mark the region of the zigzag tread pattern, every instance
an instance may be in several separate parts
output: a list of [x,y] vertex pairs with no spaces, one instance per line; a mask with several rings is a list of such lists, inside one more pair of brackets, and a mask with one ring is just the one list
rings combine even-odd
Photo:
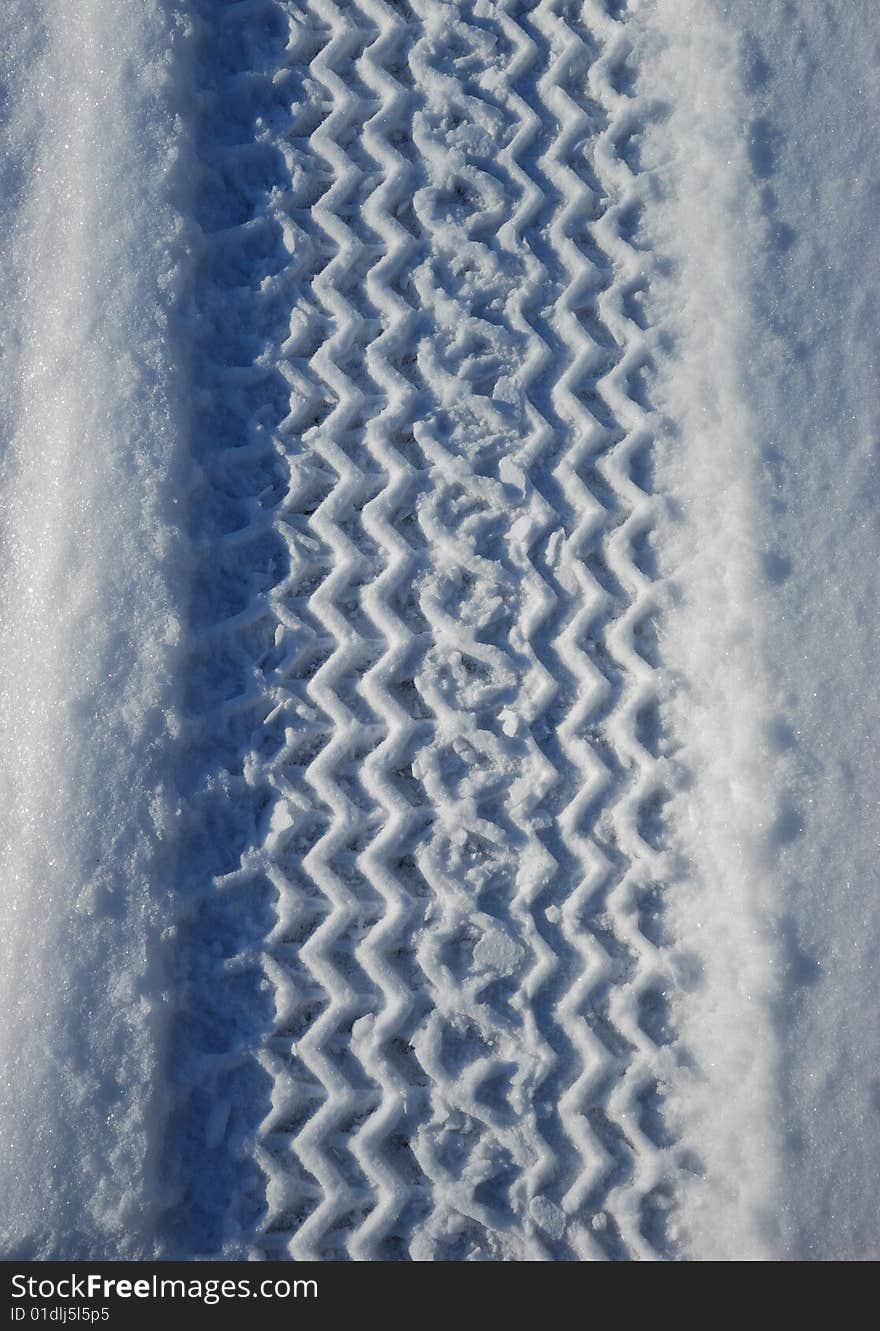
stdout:
[[[672,983],[662,932],[663,889],[671,874],[661,814],[671,775],[659,722],[649,384],[654,341],[638,312],[652,258],[632,241],[642,197],[636,144],[646,110],[629,91],[626,17],[598,0],[231,0],[197,0],[192,43],[202,116],[197,137],[200,259],[193,297],[200,365],[190,509],[196,558],[185,818],[194,853],[178,963],[198,1023],[181,1018],[170,1168],[179,1178],[168,1227],[182,1253],[197,1218],[198,1252],[282,1260],[652,1260],[667,1257],[678,1157],[662,1106],[677,1054],[665,1012]],[[210,1196],[183,1159],[195,1140],[214,1166]]]

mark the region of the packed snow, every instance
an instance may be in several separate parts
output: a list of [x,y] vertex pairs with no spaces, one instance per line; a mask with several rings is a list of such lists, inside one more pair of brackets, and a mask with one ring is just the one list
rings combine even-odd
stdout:
[[367,1],[7,0],[0,15],[0,876],[4,894],[0,974],[0,1258],[295,1257],[466,1259],[876,1260],[880,1253],[880,898],[878,357],[880,22],[870,0]]

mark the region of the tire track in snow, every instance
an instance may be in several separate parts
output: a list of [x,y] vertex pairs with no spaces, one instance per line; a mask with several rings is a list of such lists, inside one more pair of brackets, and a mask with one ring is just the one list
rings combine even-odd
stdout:
[[606,1162],[575,1102],[565,1095],[592,1062],[599,1062],[589,1031],[568,999],[579,996],[571,983],[582,985],[606,964],[594,938],[563,912],[578,907],[601,878],[598,873],[588,882],[594,849],[563,821],[577,790],[586,794],[599,775],[591,752],[582,745],[573,756],[563,737],[564,717],[583,686],[585,709],[595,705],[605,683],[583,668],[566,643],[566,628],[590,626],[597,596],[589,574],[570,556],[590,517],[595,521],[601,509],[575,473],[565,478],[574,484],[579,502],[573,506],[552,468],[569,428],[569,422],[559,414],[554,397],[560,373],[569,362],[567,327],[560,336],[554,316],[565,291],[566,271],[558,253],[559,239],[553,222],[565,205],[544,165],[559,130],[546,103],[546,86],[553,86],[562,56],[548,48],[543,32],[528,21],[536,16],[511,9],[533,57],[520,71],[515,95],[533,130],[519,161],[537,192],[529,231],[523,242],[529,253],[532,282],[517,308],[517,316],[530,331],[536,347],[525,388],[543,426],[527,478],[544,506],[547,537],[529,551],[534,566],[553,598],[534,648],[553,687],[533,725],[533,733],[555,776],[536,813],[544,817],[540,837],[557,867],[533,903],[535,925],[544,943],[545,957],[536,982],[536,1005],[553,1056],[535,1093],[542,1131],[547,1144],[549,1168],[543,1170],[532,1208],[553,1257],[595,1256],[595,1244],[583,1226],[567,1234],[570,1223],[563,1206],[570,1180],[594,1177]]
[[359,674],[374,665],[378,650],[360,606],[360,589],[374,559],[365,549],[357,511],[376,484],[357,454],[365,394],[355,378],[364,319],[348,298],[347,277],[362,262],[361,243],[348,221],[356,206],[360,174],[343,146],[347,134],[359,120],[359,100],[346,76],[365,43],[363,35],[345,20],[335,3],[314,3],[308,10],[330,35],[309,68],[326,96],[329,113],[311,134],[310,146],[331,172],[331,186],[311,204],[310,217],[325,238],[330,258],[311,278],[311,290],[325,317],[326,336],[311,357],[310,366],[323,383],[332,409],[303,439],[337,473],[338,481],[312,517],[312,524],[334,553],[333,567],[309,600],[334,642],[333,650],[308,684],[308,691],[334,723],[330,738],[305,771],[305,779],[332,810],[332,823],[301,863],[331,903],[331,912],[302,948],[301,956],[329,993],[329,1004],[298,1040],[297,1051],[321,1078],[328,1095],[297,1137],[296,1147],[322,1185],[318,1208],[291,1235],[286,1251],[298,1259],[343,1254],[348,1232],[373,1206],[373,1185],[350,1150],[350,1138],[375,1106],[376,1080],[354,1053],[350,1036],[352,1024],[374,1008],[376,993],[354,954],[354,942],[380,908],[380,899],[359,869],[357,857],[375,817],[373,804],[358,777],[357,765],[383,737],[384,722],[372,714],[353,685]]
[[414,1157],[410,1140],[427,1112],[428,1076],[415,1057],[410,1041],[426,1001],[427,980],[416,959],[413,936],[424,920],[423,891],[413,891],[415,864],[408,884],[400,873],[418,839],[425,820],[423,795],[412,775],[412,761],[418,738],[428,723],[412,679],[422,650],[422,618],[412,602],[414,580],[421,563],[414,512],[419,476],[406,453],[419,390],[405,369],[417,314],[400,290],[400,276],[414,247],[412,234],[396,219],[407,198],[412,166],[391,140],[401,137],[412,93],[399,82],[407,30],[385,0],[361,0],[360,9],[377,30],[362,59],[362,76],[376,99],[375,111],[364,124],[363,149],[378,173],[363,208],[363,219],[376,241],[376,257],[365,277],[364,294],[376,317],[376,334],[366,347],[366,366],[379,396],[378,409],[366,425],[366,443],[388,483],[363,509],[364,526],[386,555],[386,568],[365,590],[365,610],[385,638],[386,650],[361,685],[375,710],[389,720],[388,736],[366,761],[363,778],[386,814],[363,858],[365,871],[385,899],[385,913],[364,939],[359,954],[382,995],[382,1007],[355,1032],[365,1060],[378,1069],[383,1098],[358,1135],[353,1148],[371,1162],[379,1178],[378,1205],[351,1239],[350,1252],[358,1260],[407,1257],[409,1234],[431,1207],[430,1182]]
[[278,995],[268,981],[287,910],[286,887],[272,858],[271,823],[275,798],[271,769],[287,699],[283,683],[283,625],[277,598],[290,572],[291,538],[283,517],[296,508],[295,473],[284,441],[290,393],[277,353],[290,307],[291,232],[280,200],[290,185],[289,169],[277,142],[279,104],[275,79],[284,75],[285,27],[275,5],[196,6],[194,69],[202,115],[198,131],[198,217],[202,238],[194,296],[197,352],[193,434],[194,478],[189,507],[196,563],[191,618],[196,643],[189,668],[181,770],[185,907],[176,942],[177,985],[183,998],[172,1049],[172,1078],[179,1091],[168,1140],[166,1170],[181,1195],[167,1218],[166,1242],[174,1253],[243,1253],[265,1210],[262,1128],[277,1099],[271,1064]]
[[644,1258],[668,1255],[667,1216],[673,1201],[677,1161],[670,1152],[675,1142],[663,1115],[664,1086],[674,1079],[677,1057],[668,1023],[668,997],[676,982],[655,927],[644,928],[646,909],[662,913],[663,885],[675,879],[676,868],[666,848],[661,809],[676,778],[664,757],[660,723],[660,693],[652,624],[658,611],[650,538],[657,517],[646,466],[653,444],[650,401],[640,388],[642,376],[651,368],[653,339],[642,327],[634,297],[650,282],[652,256],[637,252],[624,236],[626,219],[640,212],[643,201],[636,160],[631,164],[627,149],[651,108],[638,105],[619,85],[626,82],[628,47],[624,30],[591,5],[586,15],[603,48],[590,70],[589,91],[605,115],[605,130],[596,137],[594,168],[598,187],[614,202],[603,210],[594,227],[595,240],[612,265],[615,278],[598,296],[598,312],[621,352],[616,364],[597,383],[599,394],[611,412],[620,435],[598,464],[619,498],[624,517],[607,542],[607,563],[625,594],[624,604],[608,631],[609,649],[626,672],[627,684],[608,729],[618,755],[629,771],[629,781],[611,813],[614,833],[627,862],[607,898],[617,935],[629,950],[633,974],[629,984],[616,986],[608,998],[613,1021],[629,1041],[631,1051],[608,1098],[613,1117],[622,1125],[630,1143],[630,1177],[621,1181],[612,1202],[629,1251]]
[[[660,765],[637,738],[638,721],[657,701],[655,672],[633,641],[655,610],[650,583],[633,561],[632,543],[651,529],[651,503],[633,480],[633,465],[651,445],[650,421],[632,393],[632,381],[647,359],[647,339],[623,311],[624,275],[638,265],[620,230],[620,220],[638,199],[638,185],[620,150],[623,139],[638,129],[638,116],[628,98],[615,90],[609,71],[619,70],[626,50],[622,29],[598,5],[538,5],[527,18],[556,57],[536,87],[538,98],[558,124],[535,163],[536,175],[560,201],[548,228],[550,246],[542,255],[551,273],[566,273],[545,334],[557,336],[556,363],[572,348],[569,364],[551,386],[549,417],[569,426],[575,442],[558,457],[549,479],[559,497],[579,493],[579,524],[567,532],[556,567],[563,587],[573,571],[582,594],[554,641],[558,661],[582,681],[557,734],[561,752],[583,773],[568,805],[556,815],[561,845],[575,851],[586,875],[561,908],[566,942],[581,951],[585,968],[558,1003],[561,1016],[590,1026],[592,1040],[579,1033],[583,1072],[561,1093],[560,1108],[574,1131],[583,1114],[606,1157],[596,1156],[594,1171],[578,1170],[558,1200],[564,1213],[589,1223],[590,1235],[581,1228],[578,1252],[588,1256],[594,1243],[609,1257],[652,1257],[667,1187],[659,1130],[646,1135],[644,1101],[656,1088],[661,1058],[642,1021],[643,1006],[668,982],[634,918],[646,874],[663,879],[664,860],[641,834],[663,789]],[[553,1079],[554,1100],[568,1076]]]
[[[626,55],[624,27],[598,4],[336,0],[241,0],[201,7],[206,96],[202,151],[207,232],[198,295],[204,362],[196,445],[202,473],[193,507],[205,527],[192,680],[192,906],[180,955],[192,999],[225,1035],[210,1058],[184,1028],[178,1137],[196,1138],[219,1161],[218,1206],[191,1194],[174,1221],[181,1244],[185,1217],[210,1249],[299,1258],[651,1258],[659,1252],[672,1174],[659,1104],[671,1063],[661,1012],[669,977],[646,924],[667,870],[656,813],[666,776],[653,739],[658,690],[644,632],[654,610],[647,539],[653,519],[644,463],[651,419],[638,388],[651,341],[631,316],[647,270],[621,232],[640,195],[626,156],[641,111],[617,86]],[[228,954],[208,965],[213,935],[229,937]],[[249,923],[244,947],[227,917],[238,909]]]
[[[433,640],[415,683],[437,720],[433,743],[417,756],[417,769],[436,815],[419,862],[433,896],[431,927],[421,940],[419,956],[432,984],[433,1007],[417,1036],[416,1049],[432,1077],[432,1117],[420,1133],[415,1153],[435,1182],[435,1211],[414,1237],[414,1256],[446,1260],[473,1253],[491,1257],[524,1255],[520,1191],[534,1130],[526,1092],[532,1058],[520,1039],[520,1019],[509,1001],[522,951],[511,924],[509,884],[515,873],[513,845],[522,837],[509,819],[507,794],[514,772],[516,741],[505,736],[498,705],[515,700],[517,676],[504,625],[518,596],[503,544],[505,493],[496,468],[508,422],[492,395],[496,358],[509,362],[515,350],[492,305],[501,303],[503,268],[487,235],[511,206],[488,166],[485,144],[504,129],[503,117],[467,75],[492,49],[482,32],[441,5],[420,2],[411,6],[420,30],[409,61],[420,99],[412,127],[422,182],[414,197],[416,217],[427,243],[412,281],[426,316],[417,358],[426,384],[426,411],[415,429],[429,481],[418,515],[431,556],[419,597]],[[449,55],[463,79],[438,68],[438,58]]]
[[619,1124],[608,1114],[610,1093],[629,1052],[627,1041],[609,1015],[607,999],[613,985],[628,982],[628,958],[609,916],[602,917],[610,886],[621,867],[621,852],[605,823],[626,778],[606,727],[624,684],[607,649],[606,630],[622,597],[605,558],[608,533],[620,519],[616,493],[604,486],[595,461],[615,439],[617,422],[599,420],[595,387],[618,352],[594,306],[595,292],[609,280],[600,255],[585,253],[571,235],[581,233],[587,242],[596,198],[571,165],[573,150],[590,124],[564,86],[573,74],[583,80],[593,53],[550,5],[540,3],[529,17],[551,53],[548,67],[535,86],[551,130],[535,166],[556,203],[547,229],[546,261],[560,288],[546,330],[557,342],[552,366],[562,368],[549,387],[549,413],[568,446],[551,456],[544,480],[548,497],[555,498],[565,524],[554,571],[562,594],[552,648],[575,686],[559,696],[564,709],[556,724],[554,739],[561,764],[574,778],[561,787],[555,818],[559,843],[572,862],[574,882],[558,907],[564,943],[582,962],[557,991],[556,1010],[581,1058],[577,1076],[560,1064],[550,1083],[561,1119],[583,1162],[558,1178],[552,1199],[564,1215],[573,1217],[573,1246],[580,1257],[598,1249],[611,1258],[626,1254],[617,1217],[608,1203],[612,1181],[624,1176],[629,1166]]

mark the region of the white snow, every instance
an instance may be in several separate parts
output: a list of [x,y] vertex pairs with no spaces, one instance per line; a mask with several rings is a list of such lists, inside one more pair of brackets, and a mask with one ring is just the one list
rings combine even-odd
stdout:
[[[608,13],[624,15],[633,131],[625,145],[606,133],[600,186],[628,180],[624,154],[637,164],[632,244],[644,256],[647,372],[642,377],[656,438],[654,546],[661,575],[659,770],[670,796],[657,863],[675,867],[663,885],[663,954],[677,1040],[656,1054],[633,989],[607,1004],[662,1073],[662,1116],[675,1143],[665,1153],[643,1136],[643,1173],[664,1206],[666,1176],[675,1177],[667,1226],[672,1255],[692,1260],[875,1260],[880,1254],[880,27],[871,1],[635,0],[585,4],[608,39]],[[396,160],[388,125],[372,125],[375,142],[400,175],[387,198],[371,197],[374,233],[415,281],[369,269],[386,326],[414,341],[414,305],[467,344],[465,307],[484,298],[498,430],[520,431],[522,458],[455,459],[420,419],[412,437],[435,460],[426,493],[401,497],[412,478],[381,430],[404,436],[411,400],[406,374],[435,378],[436,415],[463,420],[483,381],[463,355],[451,372],[446,347],[425,337],[416,363],[400,370],[394,338],[362,360],[401,399],[370,445],[401,484],[377,503],[364,486],[368,546],[407,569],[432,545],[418,596],[385,617],[399,636],[400,662],[364,666],[356,651],[363,607],[351,615],[351,650],[310,693],[259,637],[260,669],[276,670],[279,733],[293,750],[336,739],[315,791],[274,799],[254,865],[274,872],[291,828],[292,808],[304,814],[301,878],[329,884],[354,977],[342,975],[301,884],[279,888],[277,944],[286,965],[301,923],[309,975],[268,966],[276,1011],[293,1018],[323,985],[339,1030],[306,1025],[298,1053],[318,1069],[305,1093],[284,1065],[271,1095],[280,1135],[302,1104],[336,1086],[346,1114],[324,1107],[325,1131],[357,1139],[353,1160],[382,1179],[382,1213],[404,1212],[389,1154],[402,1142],[400,1174],[435,1169],[437,1208],[412,1245],[456,1254],[513,1254],[502,1205],[518,1205],[526,1239],[602,1256],[614,1244],[614,1184],[592,1217],[572,1216],[620,1146],[614,1091],[601,1091],[602,1148],[584,1111],[608,1069],[624,1064],[582,1017],[598,988],[619,983],[621,900],[584,925],[599,864],[577,822],[589,801],[564,783],[593,780],[604,799],[601,749],[622,735],[615,762],[624,783],[640,759],[629,756],[627,707],[603,730],[589,712],[587,570],[559,513],[587,522],[584,439],[543,483],[560,511],[535,498],[536,460],[560,426],[541,430],[536,401],[568,425],[586,420],[584,400],[548,377],[535,333],[595,350],[579,320],[594,278],[567,227],[598,237],[571,161],[578,134],[532,149],[546,126],[523,95],[586,117],[552,75],[527,89],[531,39],[510,31],[516,6],[477,5],[484,65],[466,99],[446,71],[443,11],[432,2],[411,65],[435,95],[410,146],[450,173],[449,219],[435,181],[408,212],[409,159]],[[256,89],[225,108],[230,138],[254,122],[261,149],[217,205],[216,237],[196,240],[188,0],[6,0],[0,17],[0,1258],[163,1255],[171,956],[180,873],[174,765],[179,762],[188,600],[196,575],[185,526],[191,484],[191,271],[203,244],[219,263],[227,214],[269,207],[262,227],[230,231],[228,253],[266,299],[256,329],[228,330],[227,365],[266,435],[319,439],[316,493],[351,462],[324,425],[292,431],[270,373],[250,377],[315,240],[277,221],[316,161],[346,156],[332,137],[292,166],[274,150],[271,94],[284,95],[286,7],[270,6],[235,58],[265,61]],[[228,1252],[241,1250],[229,1193],[269,1072],[237,1080],[233,1055],[226,1094],[198,1106],[181,1129],[186,1150],[241,1154],[213,1193],[213,1175],[199,1197]],[[343,384],[329,419],[355,417],[334,359],[380,320],[354,310],[337,290],[349,259],[316,260],[310,280],[332,338],[301,357],[303,395]],[[342,530],[357,484],[309,526],[313,507],[294,513],[285,540],[301,537],[318,571],[327,550],[337,555],[321,630],[349,631],[335,600],[364,558]],[[420,702],[415,720],[396,702],[404,743],[377,758],[334,693],[353,660],[375,676],[351,705],[381,707],[390,681]],[[469,602],[453,507],[470,484],[477,533],[521,505]],[[345,126],[346,83],[306,33],[305,124],[320,101]],[[484,818],[490,780],[516,799],[485,874],[465,819]],[[237,507],[273,522],[278,475],[256,461],[253,491],[211,500],[234,533]],[[229,1044],[254,1037],[247,1013],[267,954],[247,936]],[[321,1041],[345,1043],[379,1090],[381,1126],[367,1113]],[[629,857],[642,812],[633,779],[599,830]],[[198,926],[258,934],[267,901],[254,890],[249,926],[231,889]],[[239,822],[257,837],[261,790],[217,776],[212,818],[240,798]],[[340,791],[365,764],[371,827],[357,849]],[[475,719],[486,678],[510,670],[498,731]],[[561,10],[541,5],[530,28],[556,56],[565,49]],[[477,182],[483,208],[465,251],[455,209],[471,206],[455,183]],[[346,197],[322,196],[316,254],[339,232]],[[543,689],[545,657],[573,694],[548,741],[553,683]],[[542,210],[542,189],[577,200],[551,209],[534,254],[523,237]],[[274,1162],[268,1203],[280,1217],[300,1199]],[[508,1021],[509,994],[538,998],[527,1039]],[[499,176],[471,165],[509,122],[520,126],[498,150]],[[333,1178],[319,1130],[302,1150],[312,1177]],[[436,251],[462,249],[451,292],[435,284]],[[397,825],[433,827],[430,854],[395,843]],[[422,820],[395,785],[410,778],[441,817]],[[430,977],[449,1010],[419,1006],[412,976]],[[489,636],[481,675],[455,631]],[[632,1196],[619,1209],[646,1248],[653,1240]],[[524,296],[516,309],[517,283],[544,281],[552,309]],[[288,325],[309,346],[316,305]],[[373,590],[376,625],[399,588]],[[358,984],[374,984],[377,1011],[360,1012]],[[395,1023],[423,1014],[388,1056]],[[632,1103],[621,1094],[620,1122],[642,1129]],[[216,857],[234,880],[235,836]],[[476,1039],[490,984],[502,995]],[[309,833],[335,799],[325,843]],[[373,873],[362,920],[351,901]],[[520,190],[514,223],[501,178]],[[402,662],[413,644],[424,653],[409,677]],[[332,27],[344,6],[314,6]],[[263,286],[246,270],[277,265]],[[395,79],[370,71],[383,98]]]
[[5,1255],[55,1257],[150,1253],[153,1201],[151,1162],[159,1142],[152,1130],[158,1020],[158,937],[170,881],[162,849],[164,755],[173,718],[182,566],[176,533],[183,418],[170,324],[183,249],[174,201],[179,150],[166,87],[175,47],[169,8],[156,2],[10,0],[2,14],[2,79],[4,101],[0,343],[2,350],[0,537],[0,747],[3,752],[0,830],[3,935],[0,980],[0,1247]]
[[701,1074],[673,1092],[676,1107],[705,1165],[708,1182],[693,1186],[682,1216],[690,1253],[702,1258],[874,1259],[880,1251],[878,1091],[880,970],[878,836],[880,693],[878,686],[880,527],[877,406],[880,153],[876,136],[880,50],[873,4],[770,6],[745,0],[714,4],[658,0],[639,9],[640,93],[671,108],[645,135],[643,160],[656,191],[646,211],[647,234],[676,267],[654,292],[653,311],[678,342],[675,354],[659,362],[654,404],[670,418],[658,469],[658,488],[678,500],[679,522],[667,521],[663,559],[675,595],[661,650],[676,693],[676,724],[688,777],[670,815],[698,875],[680,889],[672,923],[695,979],[679,1006],[685,1045],[693,1047]]

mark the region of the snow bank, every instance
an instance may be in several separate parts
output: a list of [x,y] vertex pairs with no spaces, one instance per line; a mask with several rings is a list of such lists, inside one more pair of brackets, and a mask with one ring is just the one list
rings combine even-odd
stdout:
[[161,1034],[161,978],[155,969],[172,868],[160,848],[170,805],[164,793],[166,755],[174,721],[174,669],[181,629],[182,564],[176,536],[184,410],[170,324],[181,285],[182,232],[175,204],[181,188],[174,108],[175,5],[153,0],[6,0],[0,31],[0,82],[4,104],[0,328],[3,359],[0,404],[0,742],[3,751],[0,834],[3,930],[0,969],[0,1247],[5,1257],[149,1256],[154,1187],[153,1083]]
[[877,208],[880,156],[876,136],[878,54],[872,5],[800,6],[658,0],[638,11],[643,97],[655,102],[655,123],[641,145],[654,196],[645,212],[648,240],[672,260],[672,271],[654,286],[653,305],[677,351],[658,371],[654,404],[672,420],[658,452],[658,488],[676,500],[681,521],[665,523],[664,554],[673,600],[663,654],[678,701],[671,729],[682,741],[683,782],[672,815],[695,885],[676,888],[673,921],[681,941],[683,985],[678,1017],[697,1070],[683,1075],[674,1097],[680,1121],[702,1160],[706,1175],[686,1195],[681,1218],[690,1255],[705,1258],[875,1258],[880,1250],[878,1093],[880,969],[880,873],[877,861],[880,620],[878,610]]

